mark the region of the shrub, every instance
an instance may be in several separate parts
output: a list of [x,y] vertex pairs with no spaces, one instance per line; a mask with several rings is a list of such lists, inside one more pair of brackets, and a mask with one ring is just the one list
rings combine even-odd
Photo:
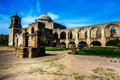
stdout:
[[60,48],[52,47],[48,47],[47,46],[46,51],[58,51],[69,50],[69,48]]
[[[90,55],[101,56],[112,57],[116,57],[120,58],[120,50],[114,49],[87,49],[89,50],[84,50],[78,51],[78,54],[83,55]],[[117,51],[116,52],[116,50],[117,50]]]
[[103,49],[101,50],[106,49],[118,49],[120,47],[114,46],[93,46],[89,48],[92,49]]

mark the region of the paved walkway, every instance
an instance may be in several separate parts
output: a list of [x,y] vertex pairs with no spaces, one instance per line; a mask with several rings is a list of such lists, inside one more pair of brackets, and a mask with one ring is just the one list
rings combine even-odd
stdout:
[[46,51],[46,53],[47,55],[42,57],[32,58],[18,58],[14,55],[15,51],[13,50],[0,50],[0,64],[9,64],[22,63],[27,63],[38,62],[42,61],[49,60],[61,57],[63,55],[65,55],[63,54],[69,51]]

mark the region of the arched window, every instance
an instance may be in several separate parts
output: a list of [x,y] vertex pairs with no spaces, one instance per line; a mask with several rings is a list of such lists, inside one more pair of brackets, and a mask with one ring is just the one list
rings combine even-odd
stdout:
[[101,38],[101,29],[99,27],[96,32],[96,38]]
[[115,37],[116,35],[116,30],[114,26],[110,29],[110,37]]
[[66,39],[66,33],[65,32],[61,32],[60,37],[60,39]]
[[32,26],[31,33],[32,34],[34,34],[34,28]]
[[56,33],[54,33],[54,38],[57,39],[58,39],[58,34]]

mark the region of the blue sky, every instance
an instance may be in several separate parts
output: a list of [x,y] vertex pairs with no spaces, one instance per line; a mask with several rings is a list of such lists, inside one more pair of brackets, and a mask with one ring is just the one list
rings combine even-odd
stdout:
[[8,28],[10,24],[10,17],[16,13],[17,11],[18,15],[22,18],[22,27],[27,27],[29,23],[34,22],[34,20],[40,16],[40,15],[45,13],[52,17],[52,19],[56,22],[60,23],[66,26],[68,27],[66,28],[71,28],[83,26],[90,25],[105,23],[117,21],[120,21],[120,1],[118,0],[0,0],[0,34],[8,34],[9,32]]

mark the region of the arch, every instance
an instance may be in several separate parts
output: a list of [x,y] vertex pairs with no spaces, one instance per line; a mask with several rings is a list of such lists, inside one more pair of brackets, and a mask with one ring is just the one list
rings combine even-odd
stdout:
[[66,33],[65,32],[61,32],[60,35],[60,39],[66,39]]
[[99,27],[96,32],[96,38],[101,38],[101,29]]
[[93,38],[101,38],[101,29],[98,27],[92,27],[90,30],[90,37]]
[[53,47],[56,47],[57,46],[57,42],[54,42],[53,45]]
[[78,47],[80,45],[84,46],[82,47],[88,46],[87,42],[83,41],[82,41],[78,43]]
[[116,30],[114,26],[110,29],[110,37],[115,37],[116,33]]
[[91,45],[96,46],[101,46],[101,42],[97,41],[93,41],[92,43],[91,41]]
[[34,28],[32,26],[31,30],[31,34],[34,34]]
[[54,33],[53,35],[55,39],[58,39],[58,33]]
[[62,48],[66,48],[66,43],[65,42],[61,42],[60,45]]
[[70,43],[69,41],[68,48],[76,47],[76,45],[72,40]]
[[84,38],[88,37],[84,34],[86,33],[86,29],[85,31],[83,27],[82,30],[81,28],[78,32],[78,39]]
[[73,31],[72,30],[68,32],[68,39],[73,39]]
[[120,40],[111,40],[106,42],[106,46],[115,46],[119,43],[117,42],[120,42]]
[[115,24],[111,24],[107,25],[104,29],[105,38],[106,37],[115,37],[119,36],[119,29],[120,31],[119,25]]

